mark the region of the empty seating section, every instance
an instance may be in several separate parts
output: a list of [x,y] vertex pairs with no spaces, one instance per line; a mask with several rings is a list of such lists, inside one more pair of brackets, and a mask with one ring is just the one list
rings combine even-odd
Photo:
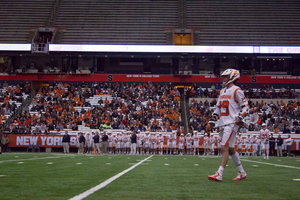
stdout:
[[136,0],[132,1],[116,0],[115,1],[105,0],[98,1],[90,0],[83,1],[79,0],[63,0],[62,2],[56,19],[55,26],[65,27],[66,29],[61,38],[61,43],[84,43],[91,44],[95,43],[104,44],[166,44],[165,28],[173,28],[178,26],[178,3],[174,0],[167,1],[161,0],[154,1]]
[[48,18],[54,3],[54,0],[28,0],[24,1],[16,0],[1,0],[0,3],[0,43],[27,43],[29,38],[30,32],[31,32],[30,27],[45,27]]
[[224,0],[200,1],[186,0],[186,8],[187,24],[188,28],[200,28],[199,43],[202,45],[281,45],[300,45],[299,29],[300,11],[300,5],[298,0],[288,0],[284,1],[278,0],[251,0],[253,1],[244,0],[238,1],[230,0],[222,1]]

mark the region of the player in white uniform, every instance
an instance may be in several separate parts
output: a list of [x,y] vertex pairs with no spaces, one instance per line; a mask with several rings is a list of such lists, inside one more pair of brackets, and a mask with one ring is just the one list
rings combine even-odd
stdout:
[[170,154],[169,153],[171,154],[172,148],[172,137],[173,136],[169,135],[166,137],[167,141],[166,154]]
[[161,156],[163,153],[164,138],[162,135],[162,133],[160,133],[157,139],[158,143],[159,153]]
[[185,141],[184,134],[182,133],[179,138],[178,148],[180,156],[181,155],[183,155],[184,145]]
[[221,154],[221,143],[222,139],[221,136],[218,136],[217,139],[218,152],[218,156],[222,155]]
[[172,143],[173,155],[176,155],[177,154],[176,145],[177,145],[177,141],[176,132],[173,132],[171,136],[172,138]]
[[258,144],[257,143],[258,137],[257,139],[255,134],[253,137],[253,154],[251,155],[256,156],[257,156]]
[[113,153],[112,149],[113,151],[113,145],[114,139],[111,132],[109,130],[108,135],[108,154],[112,154]]
[[155,154],[154,155],[156,154],[157,144],[157,140],[156,142],[157,138],[155,133],[152,133],[150,138],[150,142],[151,154]]
[[130,154],[131,150],[131,140],[130,139],[131,135],[131,131],[127,131],[126,140],[126,150],[127,154]]
[[149,131],[147,131],[145,136],[144,137],[144,148],[146,152],[144,152],[148,155],[149,154],[149,150],[150,140]]
[[192,155],[191,149],[192,145],[192,140],[191,133],[188,133],[186,139],[186,147],[187,153],[185,154],[189,155]]
[[214,148],[216,140],[215,139],[212,134],[209,141],[210,147],[210,155],[214,155]]
[[239,155],[240,156],[242,156],[242,152],[243,138],[242,139],[241,134],[239,134],[237,138],[237,142],[236,140],[237,143],[237,147]]
[[85,137],[86,139],[85,145],[86,147],[86,154],[90,154],[91,152],[92,147],[91,144],[92,136],[91,138],[90,133],[87,133]]
[[94,144],[94,139],[93,139],[95,135],[95,133],[96,132],[92,131],[91,138],[91,149],[94,154],[96,154],[96,148],[97,150],[95,143]]
[[208,155],[208,150],[207,152],[208,148],[209,138],[207,137],[207,133],[205,133],[203,141],[203,145],[204,153],[203,155]]
[[116,147],[116,154],[120,154],[121,152],[120,153],[121,143],[121,138],[120,133],[117,133],[117,135],[115,139]]
[[137,133],[137,154],[142,154],[143,150],[143,144],[142,146],[143,139],[143,135],[139,133],[141,132],[139,130]]
[[220,75],[223,79],[223,88],[220,93],[216,107],[214,113],[215,119],[219,118],[220,131],[220,135],[222,136],[221,146],[222,158],[220,166],[217,172],[213,175],[207,178],[214,181],[222,181],[222,176],[230,155],[234,163],[237,167],[238,171],[238,176],[232,180],[241,180],[246,178],[247,176],[241,164],[239,156],[235,151],[235,140],[237,132],[239,127],[243,125],[243,118],[249,113],[249,109],[248,102],[243,92],[240,88],[235,85],[235,82],[240,78],[239,71],[234,69],[227,69]]
[[194,142],[194,155],[199,155],[199,147],[200,135],[199,137],[197,132],[194,132],[193,140]]
[[264,159],[268,158],[267,159],[268,161],[269,157],[269,145],[270,131],[266,128],[266,124],[264,122],[262,125],[262,129],[260,131],[260,135],[262,142],[264,145],[263,154],[264,152],[263,156],[264,154]]
[[251,152],[250,153],[251,149],[251,142],[252,140],[249,134],[248,137],[244,139],[245,147],[246,147],[245,156],[250,156]]

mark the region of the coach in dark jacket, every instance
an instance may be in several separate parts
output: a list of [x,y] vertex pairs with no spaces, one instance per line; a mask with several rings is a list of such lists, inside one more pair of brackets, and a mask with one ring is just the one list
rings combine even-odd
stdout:
[[131,137],[131,153],[129,154],[134,155],[136,154],[136,143],[137,137],[135,132],[136,131],[132,132]]
[[96,134],[93,138],[94,139],[94,143],[98,152],[99,155],[100,152],[100,142],[99,144],[100,140],[99,134],[97,131]]
[[104,135],[102,137],[102,153],[105,154],[107,153],[107,147],[108,135],[107,137],[106,132],[104,132]]
[[270,150],[270,156],[274,156],[275,154],[275,137],[274,139],[273,134],[271,134],[271,136],[269,140]]
[[63,149],[64,153],[69,153],[69,147],[70,141],[70,137],[67,130],[66,132],[65,130],[65,134],[62,139]]
[[83,154],[84,152],[85,137],[84,137],[82,132],[79,134],[81,134],[79,138],[79,153]]
[[282,140],[281,135],[278,135],[278,138],[276,139],[277,145],[277,155],[278,157],[282,157],[282,150],[283,138]]

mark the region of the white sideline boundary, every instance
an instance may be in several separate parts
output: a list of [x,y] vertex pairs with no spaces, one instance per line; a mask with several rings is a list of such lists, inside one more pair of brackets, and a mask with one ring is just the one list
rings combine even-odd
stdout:
[[145,159],[137,163],[131,167],[125,170],[110,178],[96,186],[76,196],[70,199],[71,200],[80,200],[87,197],[88,196],[99,190],[112,182],[123,175],[130,171],[139,165],[153,156],[153,154]]
[[44,157],[40,158],[36,158],[22,159],[8,160],[4,160],[0,161],[0,163],[9,162],[22,161],[33,160],[46,159],[57,158],[61,158],[59,157]]
[[255,161],[244,159],[239,159],[242,161],[250,162],[262,164],[275,166],[280,167],[290,168],[295,169],[300,169],[300,167],[296,167],[292,166],[282,165],[270,163],[263,162]]

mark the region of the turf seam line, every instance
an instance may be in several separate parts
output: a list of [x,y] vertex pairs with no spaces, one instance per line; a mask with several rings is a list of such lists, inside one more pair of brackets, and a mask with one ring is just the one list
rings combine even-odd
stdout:
[[270,163],[261,162],[257,161],[253,161],[245,159],[241,159],[241,161],[243,161],[257,163],[269,165],[281,167],[290,168],[296,169],[300,169],[299,167],[288,166],[286,165],[281,165]]
[[151,156],[150,156],[134,165],[131,167],[125,170],[110,178],[96,186],[76,196],[70,199],[71,200],[80,200],[87,197],[88,196],[99,190],[112,182],[123,175],[130,171],[139,165],[153,156],[152,154]]

